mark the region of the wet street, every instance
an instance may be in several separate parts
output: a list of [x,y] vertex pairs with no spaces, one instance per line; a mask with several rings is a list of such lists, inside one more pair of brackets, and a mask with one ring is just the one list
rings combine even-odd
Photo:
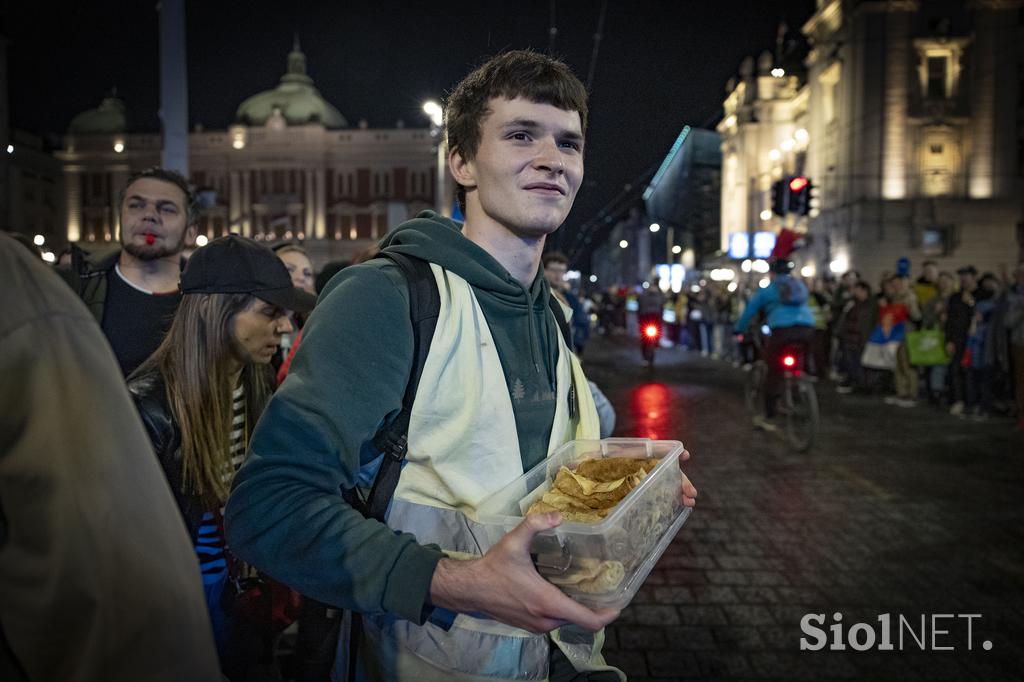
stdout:
[[[911,408],[889,407],[876,397],[838,395],[829,384],[818,384],[822,426],[817,446],[807,454],[791,453],[781,438],[753,430],[742,405],[744,371],[681,349],[659,349],[653,372],[644,367],[637,342],[629,338],[594,338],[586,350],[584,368],[617,408],[617,435],[681,440],[693,456],[683,468],[701,492],[697,508],[622,617],[609,628],[605,654],[631,679],[882,680],[1024,680],[1024,438],[1007,419],[982,423],[960,420],[927,405]],[[801,650],[801,637],[816,650]]]

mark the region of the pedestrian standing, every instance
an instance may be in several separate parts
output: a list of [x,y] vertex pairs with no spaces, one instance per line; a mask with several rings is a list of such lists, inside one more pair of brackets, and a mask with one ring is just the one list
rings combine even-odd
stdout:
[[235,559],[224,541],[221,510],[238,467],[244,458],[249,438],[273,388],[273,377],[269,366],[283,335],[291,332],[290,312],[308,312],[316,301],[310,294],[294,287],[286,267],[267,246],[233,234],[213,241],[194,252],[181,277],[182,301],[163,342],[129,379],[129,387],[193,542],[222,669],[231,682],[247,681],[266,653],[265,632],[260,629],[271,621],[247,620],[249,592],[257,576]]
[[80,248],[73,247],[70,268],[59,271],[97,320],[113,350],[125,377],[155,351],[166,333],[180,301],[178,283],[185,260],[182,253],[195,242],[199,207],[197,196],[183,176],[175,171],[154,167],[131,176],[120,192],[118,203],[120,214],[119,250],[94,263]]
[[914,293],[911,289],[905,276],[897,275],[891,278],[886,313],[893,315],[893,322],[904,324],[904,330],[897,350],[896,363],[894,370],[895,397],[886,398],[886,402],[903,407],[913,407],[916,403],[919,385],[917,368],[910,364],[909,353],[907,342],[907,333],[914,330],[921,319],[921,313]]
[[1007,311],[1004,322],[1010,334],[1010,343],[1017,422],[1017,430],[1024,431],[1024,261],[1016,267],[1014,283],[1010,286],[1007,296]]
[[93,316],[49,267],[9,237],[0,233],[0,306],[5,311],[0,323],[0,406],[0,605],[0,678],[7,682],[43,681],[108,682],[219,682],[217,660],[197,569],[179,513],[124,385],[117,361]]
[[[937,293],[927,303],[922,305],[922,329],[940,331],[944,328],[947,317],[947,308],[949,300],[955,289],[953,277],[949,272],[941,271],[938,276],[936,283]],[[948,391],[949,363],[929,366],[925,370],[929,402],[935,405],[941,404]]]
[[839,353],[841,368],[844,379],[837,387],[838,393],[850,393],[856,390],[865,391],[868,387],[861,360],[867,340],[878,323],[878,302],[871,294],[870,284],[860,280],[853,287],[853,297],[847,302],[836,325],[839,343]]
[[952,405],[949,413],[958,416],[963,414],[966,399],[967,379],[964,358],[970,328],[974,319],[975,293],[977,289],[977,269],[972,265],[967,265],[957,270],[960,282],[959,290],[949,297],[947,305],[945,332],[947,353],[952,358],[949,367]]
[[[529,50],[501,54],[478,68],[453,90],[445,111],[450,168],[466,220],[460,225],[429,211],[398,227],[381,242],[382,249],[427,261],[440,298],[437,323],[403,432],[408,450],[382,520],[364,517],[357,496],[367,493],[385,453],[373,435],[400,412],[413,367],[415,339],[405,274],[387,257],[350,267],[334,278],[310,318],[292,370],[264,413],[226,508],[227,532],[235,552],[302,592],[359,614],[358,638],[340,638],[334,678],[402,680],[622,679],[602,658],[600,629],[618,615],[613,609],[587,609],[538,575],[528,552],[534,534],[559,525],[559,515],[532,515],[493,546],[481,546],[473,530],[476,506],[569,440],[598,436],[597,414],[582,369],[563,339],[540,264],[546,238],[564,222],[583,179],[586,89],[563,63]],[[692,505],[696,491],[686,482],[684,502]]]

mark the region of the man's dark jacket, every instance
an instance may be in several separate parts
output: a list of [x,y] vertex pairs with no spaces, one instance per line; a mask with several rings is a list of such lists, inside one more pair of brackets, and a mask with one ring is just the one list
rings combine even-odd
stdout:
[[974,306],[967,303],[963,300],[964,291],[954,293],[950,296],[947,308],[947,319],[944,330],[946,339],[959,347],[963,347],[966,343],[970,327],[974,314]]
[[58,269],[59,273],[77,295],[84,303],[97,322],[102,325],[107,293],[107,276],[112,271],[119,260],[121,251],[119,249],[94,263],[89,260],[89,254],[77,246],[72,245],[71,253],[72,261],[70,267]]

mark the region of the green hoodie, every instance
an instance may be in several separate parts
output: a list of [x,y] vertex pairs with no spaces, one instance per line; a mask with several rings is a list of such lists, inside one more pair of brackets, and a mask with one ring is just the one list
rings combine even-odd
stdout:
[[[413,342],[406,281],[392,262],[381,259],[344,269],[328,284],[306,326],[288,377],[266,409],[251,439],[249,456],[238,473],[226,509],[227,538],[236,555],[305,594],[328,603],[366,613],[388,612],[422,624],[434,567],[443,555],[434,547],[420,546],[410,534],[396,533],[374,521],[367,521],[340,498],[339,489],[372,482],[377,454],[369,443],[381,424],[397,415],[412,365]],[[558,354],[558,327],[548,308],[549,287],[540,271],[527,289],[484,250],[461,235],[458,224],[427,211],[384,238],[382,248],[429,260],[462,277],[471,285],[491,330],[512,400],[524,471],[545,458],[555,409],[555,370]]]

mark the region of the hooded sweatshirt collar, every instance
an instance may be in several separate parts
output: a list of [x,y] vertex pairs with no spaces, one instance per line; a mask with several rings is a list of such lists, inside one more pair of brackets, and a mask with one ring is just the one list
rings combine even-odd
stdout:
[[536,371],[540,372],[543,364],[534,314],[526,314],[533,309],[546,310],[550,289],[539,267],[530,286],[526,287],[512,276],[502,265],[485,250],[462,234],[460,224],[429,211],[424,211],[415,218],[401,225],[380,241],[382,250],[400,253],[431,262],[460,276],[476,289],[478,298],[485,307],[497,306],[526,316],[531,347],[531,357]]

